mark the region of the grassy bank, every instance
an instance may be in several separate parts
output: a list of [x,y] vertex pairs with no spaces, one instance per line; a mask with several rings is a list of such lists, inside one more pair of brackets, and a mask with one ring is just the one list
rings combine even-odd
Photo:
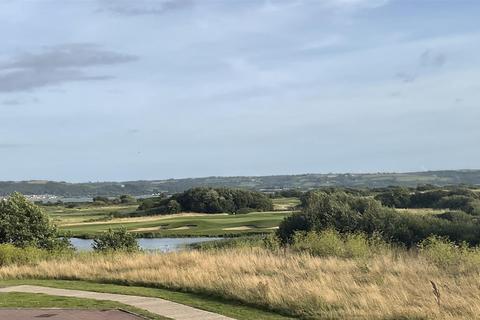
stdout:
[[[319,319],[480,319],[480,288],[478,284],[479,268],[474,262],[471,269],[456,265],[457,257],[450,255],[449,263],[444,264],[443,254],[451,251],[451,247],[435,247],[435,249],[421,253],[392,250],[364,258],[318,257],[303,253],[267,251],[259,248],[197,251],[152,255],[141,254],[131,255],[78,255],[73,258],[41,262],[35,265],[7,266],[0,269],[0,278],[4,280],[13,279],[63,279],[101,282],[175,290],[197,294],[216,299],[232,301],[297,317]],[[433,294],[431,280],[440,291],[440,300]]]

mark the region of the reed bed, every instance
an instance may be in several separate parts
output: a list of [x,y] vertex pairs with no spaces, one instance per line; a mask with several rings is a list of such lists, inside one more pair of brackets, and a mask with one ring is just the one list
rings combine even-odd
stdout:
[[[302,318],[317,319],[480,319],[480,289],[479,274],[477,270],[461,273],[449,272],[433,263],[421,255],[411,253],[378,255],[367,259],[349,259],[333,257],[315,257],[308,254],[277,252],[256,248],[248,249],[233,249],[183,252],[163,254],[81,254],[68,258],[42,261],[33,265],[13,265],[0,268],[0,279],[69,279],[159,287],[211,295],[234,300]],[[432,281],[436,289],[432,289]]]

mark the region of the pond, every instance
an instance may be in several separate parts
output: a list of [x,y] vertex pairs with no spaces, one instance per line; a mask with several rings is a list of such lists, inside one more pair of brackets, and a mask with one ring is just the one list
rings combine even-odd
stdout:
[[[207,237],[196,237],[194,238],[141,238],[137,239],[139,245],[141,249],[146,250],[154,250],[164,252],[169,252],[178,251],[184,249],[187,245],[217,240],[219,240],[223,238]],[[93,240],[91,239],[70,238],[69,240],[76,250],[81,251],[92,251]]]

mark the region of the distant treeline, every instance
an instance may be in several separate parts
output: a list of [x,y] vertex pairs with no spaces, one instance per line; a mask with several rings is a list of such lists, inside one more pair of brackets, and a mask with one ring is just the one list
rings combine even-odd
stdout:
[[167,198],[162,197],[152,198],[143,200],[139,206],[139,210],[144,211],[148,211],[155,214],[171,214],[181,212],[220,213],[246,213],[252,211],[264,211],[273,210],[273,205],[271,199],[264,194],[255,191],[227,188],[194,188]]
[[480,185],[480,170],[453,170],[451,171],[437,171],[410,173],[337,174],[318,174],[288,175],[253,177],[215,177],[184,179],[175,179],[148,181],[110,182],[74,183],[44,181],[0,182],[0,196],[5,196],[16,191],[29,195],[49,194],[58,196],[71,197],[116,196],[123,194],[129,194],[135,196],[165,193],[172,194],[198,187],[226,188],[241,188],[262,191],[274,192],[289,189],[296,189],[306,191],[323,187],[378,188],[393,186],[415,187],[424,184],[429,184],[440,186],[465,184],[466,185]]
[[459,188],[424,190],[420,189],[420,190],[413,191],[407,188],[395,187],[388,190],[377,195],[375,199],[379,200],[385,206],[400,208],[428,208],[441,209],[460,210],[466,213],[480,216],[480,193],[464,188]]
[[134,197],[130,195],[122,195],[118,197],[111,197],[99,196],[93,197],[92,201],[82,202],[65,202],[60,200],[54,201],[42,202],[44,201],[36,201],[35,204],[45,206],[64,206],[68,208],[71,208],[87,206],[103,206],[125,204],[123,205],[130,204],[135,204],[139,201]]

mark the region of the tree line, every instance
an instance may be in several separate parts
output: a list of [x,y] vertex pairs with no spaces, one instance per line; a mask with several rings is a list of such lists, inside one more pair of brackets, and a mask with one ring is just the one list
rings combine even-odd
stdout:
[[187,190],[169,197],[160,197],[142,200],[138,210],[147,211],[158,214],[171,214],[183,211],[189,212],[212,213],[246,213],[252,211],[266,211],[273,210],[273,204],[271,199],[264,194],[256,191],[228,188],[214,188],[200,187]]
[[385,206],[397,208],[428,208],[441,209],[460,210],[472,215],[480,215],[480,193],[471,190],[466,188],[455,188],[447,189],[443,188],[423,189],[413,191],[407,188],[397,187],[393,187],[376,195],[375,199],[379,200]]
[[284,243],[290,243],[297,232],[335,230],[341,233],[351,233],[360,232],[370,235],[378,234],[388,241],[405,245],[409,247],[413,246],[433,235],[447,238],[458,243],[465,242],[472,245],[480,245],[480,223],[478,217],[461,211],[448,211],[438,215],[419,215],[406,212],[399,212],[390,207],[385,206],[379,201],[370,197],[356,196],[340,191],[331,192],[319,191],[309,191],[302,198],[302,211],[286,218],[280,225],[278,235]]

